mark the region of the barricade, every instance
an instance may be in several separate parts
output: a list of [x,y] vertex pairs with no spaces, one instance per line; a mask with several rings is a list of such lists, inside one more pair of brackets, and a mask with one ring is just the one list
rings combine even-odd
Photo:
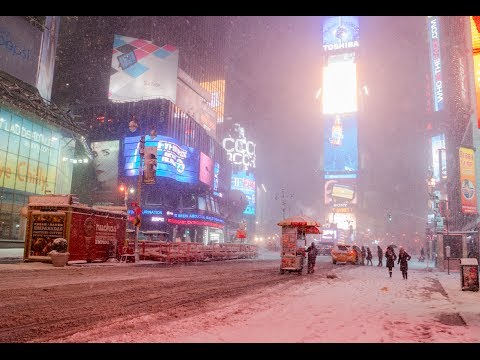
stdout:
[[[140,260],[149,260],[163,262],[171,264],[174,263],[191,262],[206,261],[216,261],[247,258],[255,258],[258,254],[257,245],[241,244],[219,243],[208,245],[200,243],[185,242],[175,243],[161,241],[139,240],[139,256]],[[119,256],[127,252],[130,254],[134,254],[134,243],[130,240],[127,247],[123,247],[119,252]]]

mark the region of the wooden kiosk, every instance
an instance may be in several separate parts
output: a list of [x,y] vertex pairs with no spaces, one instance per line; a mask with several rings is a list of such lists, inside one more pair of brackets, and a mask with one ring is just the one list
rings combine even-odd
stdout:
[[73,195],[58,195],[30,196],[26,213],[27,223],[24,250],[24,261],[33,261],[50,262],[51,260],[48,254],[51,250],[52,241],[57,238],[65,238],[68,242],[69,261],[106,261],[109,257],[112,248],[120,249],[125,238],[127,217],[127,213],[123,211],[113,211],[94,208],[76,202]]

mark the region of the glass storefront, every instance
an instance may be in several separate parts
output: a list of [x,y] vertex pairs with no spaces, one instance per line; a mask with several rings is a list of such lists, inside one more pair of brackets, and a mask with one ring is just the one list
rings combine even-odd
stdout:
[[0,239],[12,239],[21,240],[20,209],[28,203],[28,196],[35,194],[69,194],[71,189],[72,174],[74,159],[75,140],[71,137],[67,137],[55,126],[25,116],[4,107],[0,107]]

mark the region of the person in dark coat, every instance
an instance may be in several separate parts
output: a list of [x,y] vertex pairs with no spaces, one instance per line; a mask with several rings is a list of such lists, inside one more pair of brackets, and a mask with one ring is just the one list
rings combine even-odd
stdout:
[[377,249],[378,261],[378,265],[376,266],[383,267],[383,250],[378,244]]
[[402,273],[403,279],[407,279],[408,277],[408,273],[407,275],[408,269],[408,262],[411,258],[411,256],[402,248],[404,247],[400,247],[400,249],[398,257],[398,264],[400,264],[400,269]]
[[361,250],[361,264],[364,265],[365,265],[366,251],[365,246],[362,245]]
[[318,248],[316,247],[314,242],[313,241],[307,249],[306,252],[308,252],[308,269],[307,273],[314,273],[314,270],[316,259],[318,252]]
[[373,257],[371,251],[369,247],[367,246],[366,250],[367,254],[366,257],[367,261],[366,265],[368,265],[370,263],[371,266],[373,266],[372,257]]
[[392,246],[388,246],[385,253],[386,262],[386,266],[388,269],[390,277],[392,277],[392,270],[394,266],[395,260],[397,259],[397,255],[396,255]]

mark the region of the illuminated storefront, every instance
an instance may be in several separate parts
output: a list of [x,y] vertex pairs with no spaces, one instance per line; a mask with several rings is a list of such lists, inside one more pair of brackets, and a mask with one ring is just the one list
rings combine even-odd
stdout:
[[27,116],[0,105],[0,182],[1,186],[0,195],[0,237],[7,239],[19,239],[20,233],[20,209],[27,204],[29,195],[38,194],[65,194],[70,193],[73,167],[78,161],[74,156],[75,140],[62,134],[61,130],[53,125],[49,125],[36,118]]

